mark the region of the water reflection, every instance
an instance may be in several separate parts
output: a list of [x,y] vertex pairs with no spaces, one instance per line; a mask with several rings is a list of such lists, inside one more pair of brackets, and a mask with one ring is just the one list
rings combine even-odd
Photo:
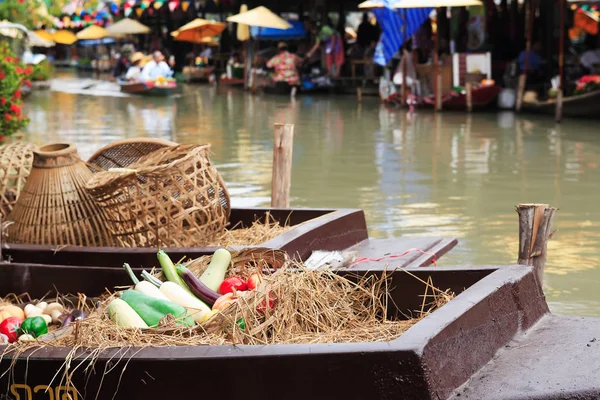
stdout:
[[466,265],[511,263],[515,261],[517,250],[517,217],[512,207],[519,202],[547,202],[561,209],[557,217],[558,233],[551,243],[547,271],[547,293],[554,309],[582,314],[600,314],[596,286],[600,278],[599,260],[600,232],[594,189],[599,177],[600,138],[589,121],[567,121],[558,127],[548,118],[516,116],[512,113],[478,114],[445,113],[438,115],[422,112],[413,115],[384,109],[376,99],[367,98],[359,105],[353,97],[299,97],[292,103],[288,97],[265,97],[207,87],[191,86],[177,99],[114,98],[86,96],[52,92],[34,94],[28,105],[31,117],[28,138],[39,143],[68,140],[78,144],[82,156],[87,157],[97,148],[118,138],[144,136],[173,139],[184,143],[207,142],[212,144],[213,157],[228,184],[236,206],[263,206],[269,203],[272,154],[272,125],[277,122],[295,124],[292,197],[292,205],[303,207],[356,207],[365,209],[372,235],[376,237],[438,235],[459,237],[460,245],[441,263]]

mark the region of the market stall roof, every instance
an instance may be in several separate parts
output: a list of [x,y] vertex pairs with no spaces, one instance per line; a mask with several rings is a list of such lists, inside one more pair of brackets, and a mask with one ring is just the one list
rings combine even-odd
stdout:
[[265,28],[286,29],[291,29],[292,27],[286,20],[280,17],[267,8],[262,6],[260,6],[250,10],[227,18],[227,22],[241,23],[249,26]]
[[305,29],[302,21],[288,21],[292,27],[288,29],[262,28],[254,26],[251,29],[252,37],[261,39],[262,40],[289,40],[300,39],[306,37],[307,33]]
[[[240,41],[246,41],[250,39],[250,35],[249,26],[245,24],[238,23],[237,28],[237,39]],[[242,4],[240,8],[240,14],[242,14],[248,11],[248,8],[246,4]]]
[[199,18],[181,27],[170,34],[178,41],[183,41],[195,43],[203,43],[204,38],[211,38],[220,35],[226,27],[225,23],[211,21]]
[[72,32],[67,30],[58,30],[52,35],[53,37],[54,42],[58,44],[68,45],[72,45],[74,43],[78,40],[77,36]]
[[48,31],[42,29],[34,31],[35,34],[41,38],[47,41],[51,41],[54,42],[54,38],[52,33]]
[[76,34],[77,39],[83,40],[87,40],[102,39],[110,35],[104,28],[103,28],[96,25],[92,25],[87,28],[81,31]]
[[15,38],[20,34],[18,33],[26,34],[28,31],[26,27],[20,24],[12,23],[6,20],[0,21],[0,35],[8,37]]
[[108,27],[106,30],[111,37],[119,37],[127,35],[131,35],[146,34],[151,32],[151,30],[148,26],[144,25],[137,21],[129,18],[125,18]]

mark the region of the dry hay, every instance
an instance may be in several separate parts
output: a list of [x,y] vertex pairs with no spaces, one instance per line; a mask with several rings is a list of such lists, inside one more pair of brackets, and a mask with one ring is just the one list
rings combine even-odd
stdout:
[[206,246],[220,246],[227,247],[240,246],[257,245],[265,243],[290,230],[292,227],[286,224],[282,225],[267,212],[265,221],[255,221],[250,227],[244,228],[237,225],[227,229],[220,236],[213,240],[202,244]]

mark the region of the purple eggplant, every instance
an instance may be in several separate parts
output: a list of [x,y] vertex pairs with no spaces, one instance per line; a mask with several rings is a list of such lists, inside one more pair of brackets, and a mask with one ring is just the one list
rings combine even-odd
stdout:
[[215,302],[221,295],[217,293],[209,288],[203,283],[190,271],[186,267],[182,265],[178,265],[176,268],[177,272],[181,277],[191,292],[201,300],[208,304],[208,305],[212,306]]

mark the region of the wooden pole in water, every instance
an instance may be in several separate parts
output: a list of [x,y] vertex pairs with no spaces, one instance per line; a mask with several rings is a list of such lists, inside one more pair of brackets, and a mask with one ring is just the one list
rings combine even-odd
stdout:
[[293,142],[294,124],[274,124],[274,131],[273,164],[271,199],[271,207],[276,208],[289,208],[289,198],[291,183],[292,160],[293,146]]
[[466,94],[467,110],[468,112],[472,112],[472,83],[470,82],[468,82],[465,84],[466,88]]
[[531,47],[531,43],[533,24],[535,16],[535,6],[534,4],[535,0],[529,0],[527,3],[528,7],[526,9],[526,16],[525,18],[527,26],[526,27],[526,50],[524,62],[524,69],[520,75],[518,85],[517,92],[516,107],[516,111],[520,111],[522,105],[524,93],[526,85],[527,76],[526,73],[529,66],[529,58]]
[[437,23],[437,17],[436,19],[435,31],[433,32],[434,40],[434,56],[433,60],[434,64],[434,84],[435,106],[435,110],[439,112],[442,108],[441,99],[441,77],[439,71],[439,39]]
[[557,91],[556,106],[556,122],[561,122],[562,118],[563,106],[563,87],[564,65],[564,50],[565,45],[564,41],[565,19],[565,4],[563,0],[559,0],[558,2],[560,10],[560,26],[559,33],[560,31],[559,46],[559,79]]
[[547,249],[547,241],[555,234],[551,230],[554,217],[557,209],[550,207],[546,204],[520,204],[516,206],[516,210],[519,216],[519,241],[518,264],[533,266],[536,270],[540,287],[543,283],[544,267],[546,261]]
[[402,88],[401,97],[402,107],[407,106],[407,96],[408,98],[407,89],[407,63],[406,54],[407,56],[406,45],[407,41],[406,34],[406,9],[402,9],[402,30],[404,43],[403,46],[401,62],[402,62]]

